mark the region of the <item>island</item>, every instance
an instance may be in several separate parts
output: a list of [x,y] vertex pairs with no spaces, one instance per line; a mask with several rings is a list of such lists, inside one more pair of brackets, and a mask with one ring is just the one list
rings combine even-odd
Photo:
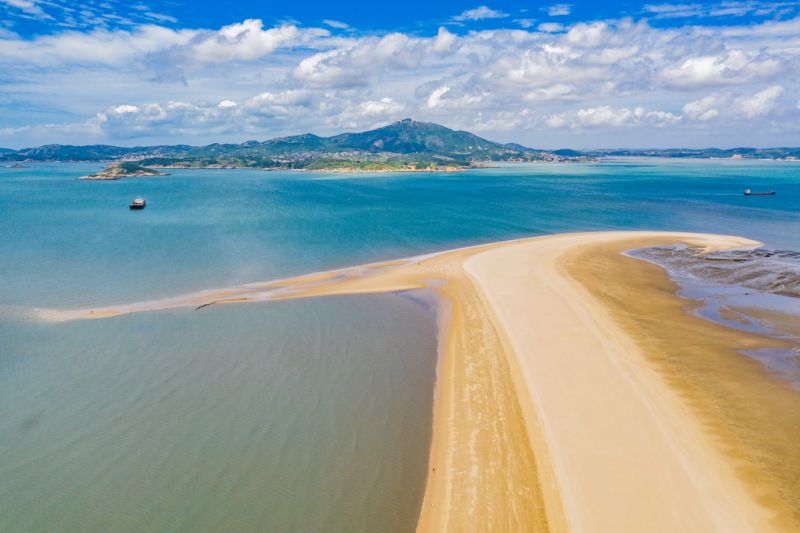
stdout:
[[[454,130],[437,124],[404,119],[373,130],[322,137],[312,133],[232,144],[215,143],[203,146],[173,145],[122,147],[103,145],[78,146],[49,145],[0,154],[0,161],[70,161],[112,162],[111,168],[85,179],[116,179],[142,171],[129,165],[135,164],[148,169],[189,168],[234,168],[264,170],[294,170],[320,172],[451,172],[501,163],[524,162],[577,162],[594,160],[582,153],[570,151],[551,151],[527,147],[514,143],[499,143],[482,138],[470,132]],[[114,163],[123,165],[118,169],[112,168]]]
[[[310,133],[237,143],[214,143],[203,146],[167,145],[122,147],[107,145],[78,146],[53,144],[16,150],[0,149],[0,162],[18,163],[35,162],[86,162],[135,163],[150,169],[187,168],[233,168],[267,170],[299,170],[321,172],[446,172],[491,166],[501,163],[528,163],[591,162],[606,158],[639,157],[751,160],[768,159],[792,162],[800,160],[800,147],[761,148],[647,149],[552,150],[528,147],[520,144],[495,142],[466,131],[454,130],[438,124],[404,119],[378,128],[366,131],[341,133],[326,137]],[[89,179],[119,179],[103,176],[104,171]]]
[[123,162],[115,162],[111,164],[106,168],[99,172],[80,177],[81,180],[118,180],[127,177],[158,176],[165,176],[169,174],[162,172],[143,166],[137,162],[129,161]]

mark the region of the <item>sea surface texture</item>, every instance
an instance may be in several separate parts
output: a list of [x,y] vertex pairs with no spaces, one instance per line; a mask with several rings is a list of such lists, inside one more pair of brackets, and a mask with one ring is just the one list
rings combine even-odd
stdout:
[[[85,307],[138,301],[495,241],[556,232],[619,229],[660,229],[735,234],[763,241],[772,250],[800,250],[800,163],[629,159],[597,163],[519,165],[449,174],[335,175],[237,170],[176,170],[169,176],[102,182],[77,181],[77,177],[99,169],[99,164],[32,164],[26,169],[0,169],[0,531],[413,531],[425,484],[436,356],[435,316],[429,305],[414,295],[360,296],[225,306],[124,316],[105,320],[52,324],[36,321],[31,309]],[[778,191],[774,197],[744,197],[745,188]],[[148,201],[145,211],[129,211],[128,203],[139,194]]]

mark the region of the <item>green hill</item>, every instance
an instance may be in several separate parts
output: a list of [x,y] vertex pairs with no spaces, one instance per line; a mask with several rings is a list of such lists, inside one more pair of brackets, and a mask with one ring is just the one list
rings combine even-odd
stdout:
[[495,143],[465,131],[458,131],[436,124],[405,119],[374,130],[323,137],[310,133],[261,141],[249,141],[239,144],[225,144],[217,143],[196,147],[183,145],[159,146],[121,147],[106,145],[74,146],[70,145],[48,145],[0,154],[0,160],[11,161],[113,161],[121,159],[139,159],[146,165],[171,167],[226,166],[262,168],[302,168],[319,159],[359,162],[386,162],[391,158],[396,165],[416,165],[422,163],[435,166],[463,165],[471,162],[560,160],[564,158],[545,151],[528,149],[520,145]]

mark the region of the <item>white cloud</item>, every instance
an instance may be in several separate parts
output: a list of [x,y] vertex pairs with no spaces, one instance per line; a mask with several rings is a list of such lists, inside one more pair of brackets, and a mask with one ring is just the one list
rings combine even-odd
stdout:
[[476,8],[467,10],[457,16],[453,17],[453,20],[460,21],[475,21],[487,19],[496,19],[508,17],[508,14],[501,11],[495,10],[483,5]]
[[332,87],[352,87],[368,85],[372,80],[389,72],[401,72],[416,69],[427,59],[431,59],[452,53],[457,40],[455,36],[441,27],[435,38],[425,39],[412,37],[399,33],[393,33],[380,37],[365,37],[357,41],[354,45],[314,54],[301,60],[292,75],[294,79],[316,85],[326,85]]
[[432,49],[436,52],[442,54],[452,51],[458,40],[456,36],[443,27],[440,27],[435,40],[432,45]]
[[447,86],[442,86],[433,90],[429,96],[426,102],[425,106],[428,108],[433,108],[437,107],[441,102],[441,98],[451,89]]
[[644,11],[653,14],[658,18],[681,18],[701,16],[704,12],[703,4],[649,4],[644,6]]
[[210,63],[230,61],[250,61],[271,53],[277,48],[290,42],[298,40],[300,32],[296,26],[288,25],[264,30],[262,21],[257,19],[248,19],[241,23],[225,26],[213,34],[198,36],[188,46],[192,56],[200,63]]
[[753,118],[767,114],[775,108],[778,98],[786,92],[783,87],[779,85],[775,85],[762,90],[750,96],[740,97],[734,101],[734,109],[747,118]]
[[270,54],[281,47],[306,45],[318,38],[329,36],[328,31],[314,28],[302,29],[289,25],[265,29],[261,20],[249,19],[239,23],[225,26],[216,31],[204,30],[175,30],[153,25],[138,26],[134,31],[97,29],[88,33],[71,31],[39,37],[33,40],[18,39],[5,39],[0,47],[0,64],[7,62],[17,62],[22,65],[60,66],[72,64],[79,65],[105,65],[126,66],[134,63],[149,64],[167,63],[170,68],[182,68],[197,64],[208,64],[236,61],[253,61]]
[[98,116],[82,122],[66,123],[49,123],[16,127],[10,127],[0,128],[0,137],[7,137],[11,139],[19,138],[40,137],[51,138],[55,135],[61,135],[68,139],[72,139],[73,144],[84,140],[91,143],[91,140],[104,133],[101,127],[103,119]]
[[33,0],[0,0],[1,3],[17,8],[27,14],[42,18],[50,19],[51,17],[45,13],[37,2]]
[[667,83],[675,86],[696,87],[718,85],[738,84],[750,81],[767,79],[781,72],[783,66],[779,59],[763,52],[746,52],[742,50],[734,49],[721,54],[692,56],[682,61],[677,65],[668,66],[662,72],[662,76]]
[[0,0],[0,12],[4,12],[2,24],[9,27],[26,25],[31,21],[48,24],[45,33],[50,33],[54,30],[69,29],[78,29],[89,30],[101,28],[108,29],[129,29],[138,24],[167,23],[177,23],[176,18],[167,14],[154,12],[150,7],[136,2],[132,3],[125,0],[97,0],[78,2],[71,0]]
[[[87,123],[72,125],[73,132],[79,127],[88,132],[91,127],[96,133],[120,139],[142,138],[155,129],[174,135],[188,135],[200,128],[217,135],[245,132],[252,135],[262,134],[266,125],[287,124],[293,128],[289,132],[297,133],[297,122],[312,123],[317,127],[324,125],[339,128],[372,126],[399,118],[406,110],[406,106],[390,97],[361,101],[316,94],[309,90],[290,90],[260,93],[240,103],[225,99],[218,104],[195,104],[183,101],[153,102],[136,105],[125,104],[109,107]],[[15,132],[0,130],[0,135],[10,135]],[[51,124],[48,131],[57,132]]]
[[351,27],[348,24],[337,20],[330,19],[326,19],[321,21],[326,25],[332,28],[337,29],[347,29]]
[[720,97],[715,95],[709,95],[700,99],[692,101],[684,105],[682,110],[685,115],[692,119],[703,121],[712,120],[720,115],[719,107],[724,104]]
[[119,65],[134,61],[150,53],[185,44],[193,38],[196,32],[188,30],[177,31],[155,26],[142,26],[131,32],[121,30],[109,31],[101,28],[88,33],[72,31],[38,37],[32,41],[19,38],[5,40],[0,47],[0,63],[23,66],[30,65],[60,67],[71,65]]
[[559,3],[558,4],[554,4],[547,7],[543,8],[549,16],[565,16],[571,14],[572,4]]
[[659,127],[680,123],[681,117],[665,111],[646,111],[641,105],[631,109],[626,107],[618,108],[606,105],[596,107],[579,109],[575,111],[564,112],[547,117],[545,124],[553,128],[562,128],[566,127],[573,128],[610,127],[615,128],[634,125],[648,125]]
[[380,117],[393,116],[404,111],[405,106],[389,97],[386,97],[376,101],[369,101],[361,103],[358,107],[360,116],[365,117]]
[[[513,140],[553,142],[554,135],[580,135],[585,131],[609,133],[592,139],[617,140],[626,131],[650,132],[655,144],[669,132],[702,132],[710,145],[714,134],[746,137],[770,124],[784,136],[798,131],[798,111],[789,103],[800,100],[796,79],[800,71],[800,19],[743,26],[687,26],[661,29],[629,19],[540,25],[536,31],[521,29],[518,21],[508,19],[509,28],[465,32],[441,28],[428,36],[407,33],[361,34],[355,29],[338,36],[327,30],[286,24],[268,28],[260,20],[247,20],[216,29],[172,29],[154,24],[128,30],[67,31],[28,39],[9,33],[0,34],[0,66],[4,73],[4,90],[0,100],[6,132],[32,126],[1,142],[44,144],[80,130],[102,142],[129,139],[187,142],[191,139],[233,140],[277,134],[367,127],[402,115],[485,132],[516,132]],[[57,124],[59,115],[65,127],[33,127],[36,123]],[[31,119],[30,109],[54,110]]]
[[644,12],[660,19],[683,18],[728,17],[743,17],[748,15],[758,17],[771,16],[796,10],[798,3],[793,1],[747,0],[742,1],[736,0],[724,0],[717,3],[654,4],[644,5]]
[[538,30],[543,32],[550,33],[554,33],[564,31],[565,28],[563,24],[559,23],[543,23],[538,25]]
[[595,22],[591,23],[580,23],[573,26],[566,34],[566,41],[571,45],[588,48],[596,48],[609,43],[608,42],[611,38],[616,37],[617,34],[611,30],[606,22]]
[[139,112],[139,108],[137,106],[124,104],[115,107],[111,111],[116,114],[136,113]]

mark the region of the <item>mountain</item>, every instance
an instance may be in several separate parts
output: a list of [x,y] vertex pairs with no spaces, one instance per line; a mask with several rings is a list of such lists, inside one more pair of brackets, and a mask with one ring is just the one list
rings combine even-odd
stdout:
[[194,157],[263,157],[281,160],[295,160],[307,158],[342,156],[371,159],[379,155],[412,156],[423,159],[442,158],[468,161],[519,158],[527,160],[535,159],[537,154],[543,153],[518,146],[512,147],[489,141],[468,132],[453,130],[437,124],[421,122],[405,119],[381,128],[363,132],[338,134],[330,137],[323,137],[308,133],[301,135],[277,138],[261,142],[251,141],[238,145],[225,145],[215,144],[191,149],[187,155]]
[[374,152],[387,151],[397,153],[433,153],[451,155],[462,155],[503,150],[502,146],[465,131],[456,131],[434,123],[417,122],[410,119],[406,119],[381,128],[360,133],[345,133],[326,139],[331,146]]
[[406,119],[374,130],[323,137],[308,133],[301,135],[276,138],[264,141],[249,141],[239,144],[213,144],[196,147],[183,145],[171,146],[118,147],[106,145],[74,146],[66,145],[48,145],[0,155],[0,160],[13,161],[95,161],[140,160],[151,166],[238,166],[268,168],[281,167],[298,168],[321,159],[341,161],[374,162],[401,165],[465,165],[481,161],[528,161],[562,159],[548,152],[529,149],[519,145],[504,145],[487,140],[468,132],[453,130],[437,124]]
[[687,149],[625,149],[580,151],[565,149],[552,151],[532,149],[516,143],[502,144],[490,141],[469,132],[453,130],[437,124],[404,119],[380,128],[362,132],[341,134],[325,137],[309,133],[260,141],[253,140],[238,144],[215,143],[204,146],[172,145],[121,147],[106,145],[75,146],[69,145],[48,145],[14,151],[0,148],[0,161],[106,161],[135,160],[154,167],[318,168],[326,165],[338,168],[383,166],[417,168],[460,166],[496,161],[558,161],[627,156],[652,157],[739,158],[800,159],[800,148],[782,147],[777,148]]

